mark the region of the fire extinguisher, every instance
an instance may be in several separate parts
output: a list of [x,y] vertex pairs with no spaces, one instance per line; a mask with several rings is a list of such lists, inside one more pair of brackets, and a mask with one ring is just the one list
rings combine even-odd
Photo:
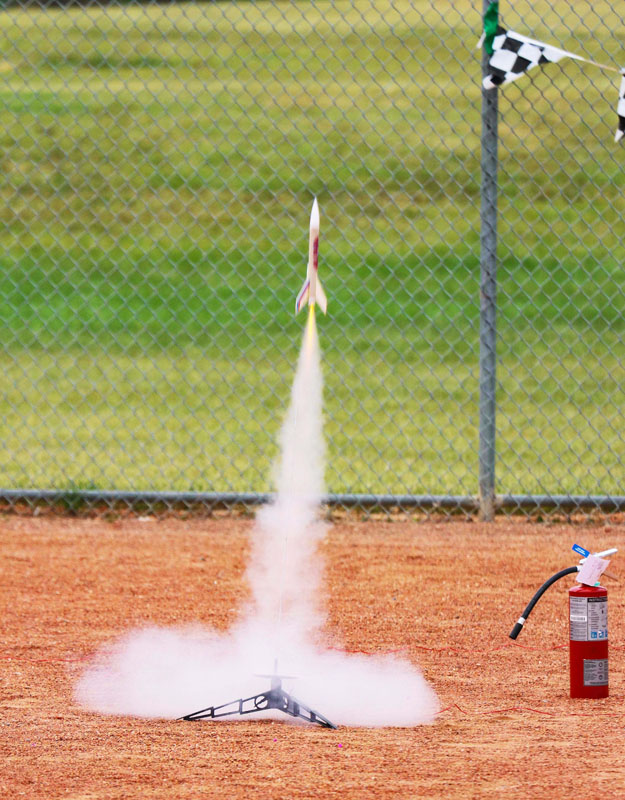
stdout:
[[578,583],[569,589],[569,626],[570,698],[603,698],[609,695],[608,672],[608,633],[607,590],[596,580],[602,573],[615,580],[615,576],[605,571],[609,563],[601,558],[616,553],[618,549],[614,548],[593,554],[576,544],[572,549],[583,556],[578,565],[561,570],[546,581],[535,594],[509,635],[511,639],[516,639],[537,602],[549,587],[564,576],[579,572]]

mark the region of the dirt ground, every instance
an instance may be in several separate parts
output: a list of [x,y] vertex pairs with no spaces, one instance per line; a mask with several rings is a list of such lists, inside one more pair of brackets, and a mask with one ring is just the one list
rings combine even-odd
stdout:
[[[522,521],[475,523],[345,522],[331,526],[324,544],[328,610],[327,643],[346,650],[380,652],[403,648],[438,692],[443,708],[434,724],[410,729],[340,728],[336,731],[268,721],[190,723],[101,716],[83,711],[71,700],[74,681],[95,649],[120,633],[144,623],[168,625],[197,621],[223,630],[235,620],[247,591],[243,577],[252,522],[244,519],[175,519],[130,518],[115,520],[0,516],[0,544],[2,621],[0,629],[0,798],[59,798],[340,798],[567,798],[574,794],[619,798],[625,797],[625,632],[623,583],[610,585],[610,698],[596,702],[568,699],[567,578],[544,596],[515,646],[506,636],[535,589],[552,573],[576,562],[570,546],[576,541],[589,548],[625,547],[625,526],[532,525]],[[611,566],[619,572],[618,554]]]

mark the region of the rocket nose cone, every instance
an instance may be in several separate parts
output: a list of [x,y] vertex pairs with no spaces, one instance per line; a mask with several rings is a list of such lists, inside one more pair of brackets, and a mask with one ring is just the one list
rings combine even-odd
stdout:
[[315,198],[313,204],[311,212],[310,223],[310,229],[318,231],[320,224],[319,209],[318,205],[317,198]]

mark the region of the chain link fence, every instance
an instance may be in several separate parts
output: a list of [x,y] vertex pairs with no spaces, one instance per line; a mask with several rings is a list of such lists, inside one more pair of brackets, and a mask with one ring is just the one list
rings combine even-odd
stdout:
[[[482,8],[468,2],[267,2],[85,4],[10,3],[1,10],[0,76],[3,111],[0,186],[2,358],[0,495],[8,503],[238,504],[260,503],[271,490],[277,433],[286,404],[302,329],[292,310],[306,265],[308,215],[314,194],[321,207],[320,271],[329,300],[329,315],[319,320],[326,384],[327,485],[331,501],[341,505],[477,511],[480,501],[480,434],[484,446],[484,385],[480,381],[480,237],[482,102],[480,50]],[[538,68],[498,91],[496,338],[492,484],[495,506],[507,510],[619,508],[624,475],[623,386],[623,152],[613,143],[619,77],[568,59]],[[614,2],[502,2],[500,14],[504,25],[600,62],[623,63],[622,19]]]

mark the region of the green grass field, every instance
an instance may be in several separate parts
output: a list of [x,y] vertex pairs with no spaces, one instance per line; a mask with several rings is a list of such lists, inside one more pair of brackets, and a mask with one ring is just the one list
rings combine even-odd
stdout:
[[[78,10],[5,10],[0,22],[2,106],[0,197],[2,360],[0,483],[3,487],[263,491],[270,488],[276,435],[288,396],[303,322],[292,317],[293,300],[304,276],[311,197],[318,194],[322,213],[321,271],[331,310],[319,323],[325,363],[329,491],[474,494],[477,489],[480,96],[478,55],[479,17],[472,3],[391,3],[213,3]],[[625,244],[622,233],[623,151],[612,145],[618,77],[566,60],[501,91],[498,492],[617,492],[625,476],[622,427],[623,293]],[[597,60],[619,63],[618,19],[608,2],[572,4],[518,3],[504,18],[509,25]]]

